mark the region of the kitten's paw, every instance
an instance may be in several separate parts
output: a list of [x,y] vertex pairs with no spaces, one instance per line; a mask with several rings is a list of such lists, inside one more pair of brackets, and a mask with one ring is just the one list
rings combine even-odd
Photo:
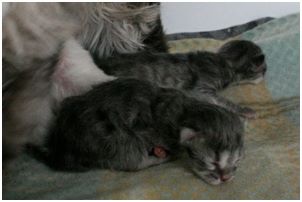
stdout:
[[156,157],[161,158],[163,159],[167,157],[167,153],[165,149],[163,147],[157,146],[158,147],[154,147],[153,152]]
[[247,107],[243,107],[239,112],[239,115],[243,116],[244,118],[251,119],[255,119],[257,116],[256,110],[255,112],[253,109]]

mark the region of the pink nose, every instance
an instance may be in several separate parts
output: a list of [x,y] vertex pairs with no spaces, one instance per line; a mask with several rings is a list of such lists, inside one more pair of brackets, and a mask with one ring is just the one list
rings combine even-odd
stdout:
[[224,182],[229,180],[230,178],[230,176],[223,175],[219,178],[222,179],[220,180]]

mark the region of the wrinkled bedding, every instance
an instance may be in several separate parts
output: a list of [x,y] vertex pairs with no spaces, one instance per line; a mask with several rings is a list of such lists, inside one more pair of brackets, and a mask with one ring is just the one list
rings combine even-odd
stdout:
[[245,39],[254,41],[262,47],[266,56],[268,70],[265,81],[257,85],[234,86],[221,93],[235,102],[248,106],[256,110],[259,118],[248,122],[246,133],[246,148],[245,157],[234,180],[221,186],[210,186],[199,179],[188,170],[186,164],[182,159],[157,166],[137,172],[119,172],[107,170],[98,170],[82,173],[68,173],[52,171],[44,165],[27,155],[23,155],[13,164],[12,169],[5,173],[6,179],[3,183],[3,199],[299,199],[300,188],[299,183],[300,170],[299,153],[299,116],[300,99],[299,94],[299,57],[300,53],[299,44],[299,13],[277,19],[267,19],[250,24],[251,26],[244,25],[210,33],[194,33],[169,36],[170,53],[200,50],[214,50],[227,41],[233,39]]

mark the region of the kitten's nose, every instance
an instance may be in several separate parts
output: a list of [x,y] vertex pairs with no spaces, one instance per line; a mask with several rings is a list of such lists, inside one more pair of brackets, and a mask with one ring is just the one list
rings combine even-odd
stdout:
[[230,178],[230,176],[224,175],[223,175],[220,177],[221,181],[225,182],[229,180]]

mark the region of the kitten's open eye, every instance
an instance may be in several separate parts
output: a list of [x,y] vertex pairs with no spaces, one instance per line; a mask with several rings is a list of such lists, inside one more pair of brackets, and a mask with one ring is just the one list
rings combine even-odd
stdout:
[[235,172],[237,170],[237,166],[233,167],[232,171]]

